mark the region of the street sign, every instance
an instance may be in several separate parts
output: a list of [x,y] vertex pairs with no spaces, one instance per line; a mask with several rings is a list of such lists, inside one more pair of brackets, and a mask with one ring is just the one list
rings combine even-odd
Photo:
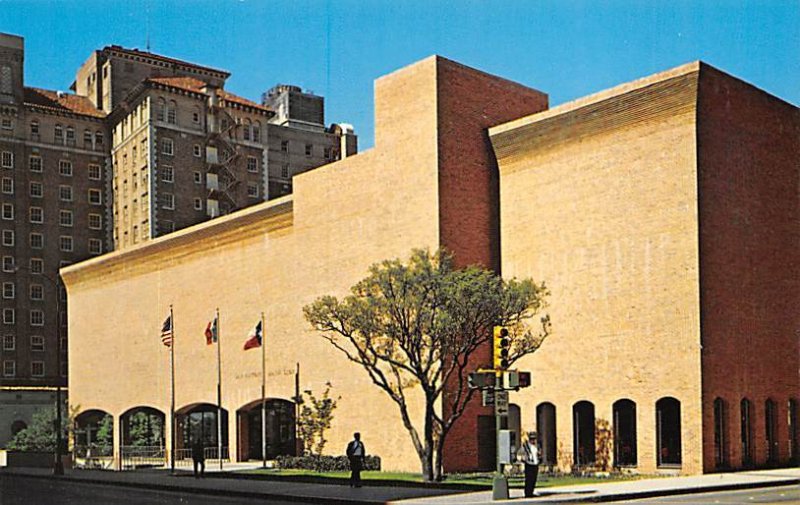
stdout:
[[508,391],[495,391],[495,414],[498,416],[507,416],[509,411],[508,395]]
[[486,407],[487,406],[493,406],[495,402],[495,390],[482,390],[482,406]]

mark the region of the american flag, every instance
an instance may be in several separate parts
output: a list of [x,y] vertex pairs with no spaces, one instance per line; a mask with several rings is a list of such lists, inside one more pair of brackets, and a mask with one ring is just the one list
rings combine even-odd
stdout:
[[173,335],[172,314],[170,314],[163,323],[161,333],[161,338],[162,344],[168,347],[172,346],[173,339]]

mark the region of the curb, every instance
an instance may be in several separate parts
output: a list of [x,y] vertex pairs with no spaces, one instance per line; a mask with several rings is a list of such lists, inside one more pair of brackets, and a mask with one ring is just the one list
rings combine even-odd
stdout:
[[800,479],[793,478],[770,481],[746,483],[721,484],[698,488],[682,488],[635,492],[621,493],[598,496],[591,496],[570,498],[570,502],[593,503],[598,503],[637,499],[644,499],[656,497],[707,493],[725,491],[731,491],[772,487],[793,486],[800,485]]
[[0,477],[5,476],[16,476],[35,479],[65,481],[90,484],[131,488],[144,488],[157,491],[180,492],[201,495],[224,496],[259,499],[267,499],[291,502],[309,502],[333,505],[350,505],[354,504],[377,505],[384,505],[387,501],[374,499],[348,499],[310,495],[301,496],[286,494],[236,490],[226,490],[215,488],[199,488],[153,483],[128,482],[117,480],[108,480],[88,478],[78,478],[67,476],[37,475],[27,474],[4,474],[0,473]]

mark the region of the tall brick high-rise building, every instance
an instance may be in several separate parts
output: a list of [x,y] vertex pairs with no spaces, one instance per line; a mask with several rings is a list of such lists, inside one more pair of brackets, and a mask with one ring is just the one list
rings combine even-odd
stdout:
[[31,420],[32,412],[51,402],[55,385],[67,386],[66,300],[57,269],[115,249],[120,249],[291,192],[292,176],[356,152],[356,137],[350,125],[324,125],[324,99],[293,86],[280,85],[265,93],[265,105],[234,95],[223,88],[230,73],[146,52],[111,45],[93,53],[77,71],[71,93],[27,87],[23,82],[24,40],[20,37],[0,33],[0,269],[2,325],[0,332],[0,447]]

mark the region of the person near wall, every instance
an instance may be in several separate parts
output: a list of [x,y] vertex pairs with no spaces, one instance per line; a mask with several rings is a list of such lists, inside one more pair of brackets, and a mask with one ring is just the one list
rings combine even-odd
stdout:
[[193,462],[194,478],[204,478],[205,460],[204,450],[205,448],[202,439],[199,438],[194,440],[191,447],[191,451]]
[[360,433],[356,432],[354,435],[354,439],[347,445],[346,454],[348,458],[351,470],[350,487],[361,488],[361,479],[360,474],[364,464],[366,455],[364,445],[360,438]]
[[525,485],[524,484],[525,493],[525,497],[533,497],[539,469],[540,457],[540,450],[538,444],[537,436],[536,432],[529,432],[528,437],[522,444],[517,454],[517,459],[524,463]]

